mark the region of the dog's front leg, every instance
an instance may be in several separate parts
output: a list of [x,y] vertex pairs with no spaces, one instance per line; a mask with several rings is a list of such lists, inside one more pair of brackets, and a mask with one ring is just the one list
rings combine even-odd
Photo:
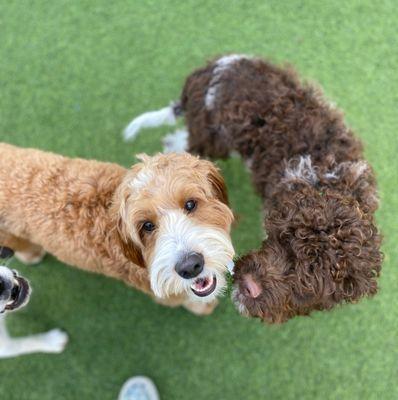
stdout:
[[196,315],[208,315],[212,313],[218,304],[218,300],[217,299],[209,303],[201,302],[197,302],[182,298],[178,296],[174,297],[172,296],[165,299],[161,299],[154,296],[154,300],[158,303],[165,306],[171,307],[175,307],[182,306],[188,310]]
[[59,353],[63,351],[68,340],[67,334],[58,329],[54,329],[45,333],[38,334],[20,338],[11,338],[8,333],[5,326],[4,316],[0,316],[0,358],[4,358],[15,357],[21,355],[39,352],[48,353]]
[[7,330],[5,323],[5,316],[3,312],[1,315],[0,313],[0,348],[2,347],[2,343],[8,339],[9,339],[8,331]]
[[214,310],[218,304],[218,300],[217,299],[213,301],[208,303],[203,302],[196,302],[188,300],[185,301],[182,305],[188,310],[196,315],[200,315],[201,316],[206,315],[210,315]]

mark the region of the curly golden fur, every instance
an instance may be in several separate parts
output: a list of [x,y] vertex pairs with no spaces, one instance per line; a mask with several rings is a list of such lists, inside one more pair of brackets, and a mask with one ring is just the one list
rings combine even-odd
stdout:
[[[218,171],[212,163],[187,154],[141,156],[142,161],[128,170],[118,165],[90,160],[73,159],[33,149],[24,149],[0,143],[0,245],[12,246],[16,251],[16,256],[26,262],[38,262],[46,251],[56,256],[59,260],[86,270],[99,273],[119,279],[153,296],[155,287],[151,283],[152,265],[160,249],[156,246],[161,237],[163,225],[171,212],[188,231],[200,232],[202,241],[206,241],[206,233],[211,234],[212,243],[218,243],[219,254],[206,256],[206,249],[201,249],[204,255],[207,268],[219,275],[219,293],[225,285],[222,280],[225,267],[218,259],[233,259],[233,249],[230,243],[229,232],[233,217],[227,205],[227,196],[224,182]],[[169,292],[158,287],[156,294],[164,305],[184,305],[192,311],[201,314],[211,312],[216,303],[215,296],[207,304],[191,295],[187,287],[178,286],[179,278],[174,272],[174,265],[167,265]],[[198,205],[194,213],[187,215],[184,211],[184,202],[194,198]],[[149,219],[156,228],[151,232],[144,232],[141,225]]]
[[345,123],[341,112],[327,102],[319,89],[312,85],[302,83],[291,68],[281,68],[260,59],[236,55],[228,55],[210,62],[204,67],[193,72],[186,80],[179,103],[173,106],[175,116],[184,114],[188,129],[186,150],[202,156],[227,158],[233,152],[239,153],[252,173],[253,182],[264,203],[265,218],[264,225],[267,236],[261,248],[240,258],[235,267],[233,298],[240,312],[272,323],[285,321],[297,315],[308,315],[311,311],[330,309],[341,302],[355,302],[362,297],[375,294],[382,261],[380,249],[381,239],[375,224],[374,214],[378,205],[374,174],[371,167],[364,161],[362,145]]

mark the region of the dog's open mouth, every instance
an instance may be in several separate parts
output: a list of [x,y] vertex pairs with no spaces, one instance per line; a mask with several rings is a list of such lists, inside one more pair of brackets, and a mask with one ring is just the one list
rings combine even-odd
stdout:
[[14,272],[14,284],[11,293],[11,297],[5,308],[7,310],[13,310],[18,308],[22,306],[26,301],[28,297],[30,289],[28,282],[24,278],[20,277]]
[[199,296],[200,297],[205,297],[213,293],[217,285],[217,281],[215,275],[208,277],[202,277],[195,279],[194,283],[191,285],[191,289],[195,295]]

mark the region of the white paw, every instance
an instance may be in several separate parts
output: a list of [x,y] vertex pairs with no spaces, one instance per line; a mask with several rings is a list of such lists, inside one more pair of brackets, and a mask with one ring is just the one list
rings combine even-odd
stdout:
[[180,129],[164,137],[163,142],[163,147],[164,153],[182,153],[186,151],[188,146],[188,131],[184,129]]
[[43,344],[45,344],[45,350],[43,351],[54,353],[59,353],[63,351],[68,341],[68,336],[66,333],[59,329],[54,329],[44,334],[43,335]]
[[194,314],[199,316],[206,315],[210,315],[214,310],[218,304],[219,303],[217,299],[209,303],[195,302],[189,301],[182,305],[184,306],[184,307]]
[[40,263],[43,259],[46,254],[46,252],[44,249],[40,249],[36,251],[32,253],[33,252],[15,252],[15,257],[21,262],[26,265],[34,265]]

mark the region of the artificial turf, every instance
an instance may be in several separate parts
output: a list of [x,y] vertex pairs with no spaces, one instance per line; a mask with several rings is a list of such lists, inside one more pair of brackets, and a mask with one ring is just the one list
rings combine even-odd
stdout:
[[[398,358],[397,235],[398,107],[397,10],[395,1],[213,1],[137,1],[0,1],[0,140],[55,151],[66,155],[113,161],[127,166],[135,161],[134,154],[142,152],[152,153],[161,149],[160,139],[167,129],[148,130],[133,144],[122,143],[120,132],[130,118],[143,111],[163,106],[178,96],[185,76],[206,59],[226,51],[266,56],[278,62],[289,61],[308,79],[318,81],[332,100],[345,110],[347,120],[366,143],[366,153],[377,174],[381,199],[378,221],[385,237],[383,249],[386,255],[378,295],[357,305],[345,306],[328,313],[315,313],[309,318],[297,318],[282,326],[269,326],[239,316],[228,298],[224,298],[213,315],[205,318],[195,317],[184,310],[161,307],[141,293],[128,288],[122,283],[65,266],[48,255],[38,267],[24,267],[15,261],[11,264],[29,278],[34,288],[31,303],[26,309],[9,317],[9,326],[13,335],[24,335],[57,327],[65,329],[70,335],[70,343],[62,355],[34,355],[0,361],[0,398],[16,400],[75,399],[115,399],[124,380],[135,374],[148,374],[158,385],[162,400],[217,399],[398,399]],[[261,205],[240,162],[236,159],[220,163],[228,183],[232,204],[241,219],[232,234],[239,254],[258,245],[262,238],[260,211]]]

